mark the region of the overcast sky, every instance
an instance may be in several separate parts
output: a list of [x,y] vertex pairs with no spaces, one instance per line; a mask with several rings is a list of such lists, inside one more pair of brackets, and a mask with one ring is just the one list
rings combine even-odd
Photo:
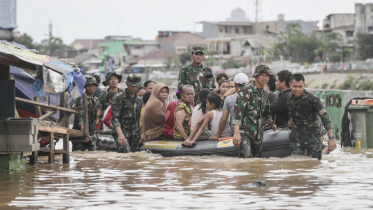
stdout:
[[[67,45],[77,38],[103,38],[107,35],[129,35],[146,39],[155,39],[158,30],[192,31],[201,29],[194,23],[201,21],[223,21],[230,16],[230,12],[236,8],[239,7],[245,11],[248,18],[254,21],[255,17],[254,10],[254,4],[255,0],[52,0],[17,0],[17,20],[18,30],[22,33],[27,33],[33,37],[35,41],[40,41],[47,38],[49,21],[53,22],[53,35],[61,37]],[[354,4],[373,2],[368,0],[261,0],[261,14],[260,16],[262,20],[276,20],[279,13],[285,14],[285,20],[293,20],[297,19],[308,20],[315,20],[319,21],[319,27],[322,27],[322,21],[328,14],[335,13],[354,13]]]

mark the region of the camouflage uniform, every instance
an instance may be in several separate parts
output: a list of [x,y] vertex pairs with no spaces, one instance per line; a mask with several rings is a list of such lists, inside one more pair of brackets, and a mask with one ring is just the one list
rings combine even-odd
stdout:
[[[111,121],[113,128],[120,127],[127,142],[125,146],[121,147],[118,143],[118,135],[114,128],[112,134],[117,144],[118,148],[118,152],[125,152],[127,153],[131,151],[134,152],[139,150],[140,131],[139,126],[140,115],[143,102],[141,98],[136,95],[132,98],[127,88],[125,91],[121,92],[113,98],[112,109],[112,116]],[[129,74],[127,81],[127,85],[137,86],[141,85],[141,77],[135,74]]]
[[[96,150],[97,140],[94,136],[96,128],[96,121],[97,113],[99,109],[100,105],[100,103],[99,99],[95,96],[91,97],[92,96],[87,95],[88,113],[88,121],[89,129],[90,141],[88,142],[72,142],[73,146],[72,150],[74,151],[78,151],[79,150],[83,151],[87,149],[91,151]],[[81,130],[81,126],[83,126],[83,115],[81,114],[77,114],[79,115],[75,115],[75,117],[73,125],[73,129]],[[72,107],[78,107],[82,106],[82,100],[80,96],[79,98],[75,99],[73,103]],[[97,85],[96,79],[93,77],[88,77],[87,76],[85,85],[91,84],[95,84]]]
[[321,131],[320,127],[318,123],[318,119],[317,115],[320,117],[323,125],[326,130],[329,130],[333,128],[330,118],[327,113],[320,101],[318,97],[308,91],[304,90],[301,97],[297,98],[292,94],[290,94],[287,104],[289,108],[289,116],[291,121],[293,122],[291,135],[290,140],[290,148],[292,152],[292,155],[304,155],[307,149],[307,155],[316,158],[321,159],[322,146],[321,141]]
[[[178,82],[178,86],[179,88],[184,85],[189,84],[194,86],[195,94],[195,102],[197,102],[198,98],[199,91],[203,88],[211,89],[216,88],[214,79],[211,68],[203,65],[199,66],[196,66],[192,63],[181,68],[179,73]],[[204,48],[200,46],[194,46],[192,49],[192,53],[200,52],[204,53]]]
[[[99,96],[100,103],[103,105],[103,110],[106,110],[107,107],[111,105],[109,103],[106,99],[106,95],[107,97],[108,90],[104,91],[102,91]],[[107,84],[107,80],[113,75],[115,75],[118,79],[118,83],[120,83],[122,78],[122,76],[117,74],[114,72],[110,72],[105,75],[105,81],[103,83],[104,87],[105,86],[109,85]],[[122,92],[123,90],[119,88],[118,89],[118,93]]]
[[[268,92],[262,88],[260,89],[256,88],[255,81],[247,86],[241,88],[237,93],[237,100],[234,109],[234,116],[232,124],[240,126],[241,143],[238,149],[240,157],[260,157],[261,155],[263,134],[264,125],[272,122],[270,110],[270,103],[268,97]],[[263,65],[259,65],[256,70],[253,76],[256,76],[261,73],[267,73],[271,75],[271,73],[268,67]]]

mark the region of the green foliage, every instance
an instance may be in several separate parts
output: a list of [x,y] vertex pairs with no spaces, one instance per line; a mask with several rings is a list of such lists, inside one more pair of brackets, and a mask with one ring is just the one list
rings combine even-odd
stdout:
[[364,59],[372,58],[373,56],[373,35],[371,34],[357,34],[357,40],[356,40],[358,47],[357,51],[360,59]]
[[70,50],[74,48],[64,44],[62,39],[57,37],[51,37],[50,39],[46,39],[42,40],[40,44],[34,41],[32,37],[26,33],[22,33],[19,37],[16,37],[14,41],[17,43],[25,45],[28,49],[34,49],[38,50],[40,54],[45,54],[50,55],[57,50]]
[[29,49],[38,49],[37,43],[35,43],[32,37],[26,33],[21,34],[18,38],[17,36],[14,41],[14,42],[24,45]]
[[179,55],[179,59],[181,64],[184,65],[188,62],[192,61],[191,60],[191,53],[185,52],[187,53],[183,53]]
[[234,68],[244,67],[244,64],[240,64],[236,63],[234,59],[232,58],[230,58],[227,62],[223,63],[223,66],[222,64],[223,69]]
[[292,61],[304,63],[305,62],[311,63],[315,61],[316,55],[316,50],[320,47],[321,43],[317,38],[315,33],[310,36],[308,36],[302,33],[300,24],[296,23],[290,23],[292,24],[287,24],[285,32],[280,34],[280,38],[278,42],[274,44],[274,46],[269,51],[272,57],[277,58],[281,55],[285,57],[287,56],[292,57]]
[[48,54],[50,55],[57,50],[68,50],[72,49],[71,47],[64,44],[62,39],[57,37],[53,37],[53,35],[50,39],[46,39],[42,40],[39,46],[40,52],[42,54]]
[[323,83],[321,87],[321,89],[327,89],[329,85],[330,84],[324,83]]

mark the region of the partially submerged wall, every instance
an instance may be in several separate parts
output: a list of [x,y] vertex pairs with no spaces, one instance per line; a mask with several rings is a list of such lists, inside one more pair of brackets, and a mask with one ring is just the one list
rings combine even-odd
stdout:
[[344,113],[344,109],[347,103],[352,99],[358,97],[373,97],[373,91],[361,91],[341,90],[337,90],[317,89],[307,89],[309,90],[319,97],[327,111],[332,120],[334,128],[334,134],[337,140],[341,140],[341,130],[342,118]]

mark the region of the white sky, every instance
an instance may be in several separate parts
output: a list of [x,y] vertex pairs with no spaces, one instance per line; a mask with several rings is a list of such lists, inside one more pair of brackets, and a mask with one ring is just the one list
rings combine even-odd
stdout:
[[[194,25],[195,22],[204,21],[225,21],[230,16],[230,12],[238,7],[245,10],[247,17],[254,21],[254,0],[17,0],[17,18],[18,30],[22,33],[27,33],[33,37],[35,41],[39,42],[43,39],[47,38],[49,21],[53,22],[53,35],[61,37],[67,45],[77,38],[103,38],[107,35],[129,35],[146,39],[155,39],[158,30],[192,31],[200,29]],[[279,13],[285,14],[285,20],[293,20],[297,19],[308,20],[315,20],[319,21],[319,27],[322,27],[322,21],[328,14],[335,13],[354,13],[354,3],[366,3],[373,2],[372,0],[261,0],[262,4],[261,9],[262,14],[260,16],[262,20],[276,20]]]

